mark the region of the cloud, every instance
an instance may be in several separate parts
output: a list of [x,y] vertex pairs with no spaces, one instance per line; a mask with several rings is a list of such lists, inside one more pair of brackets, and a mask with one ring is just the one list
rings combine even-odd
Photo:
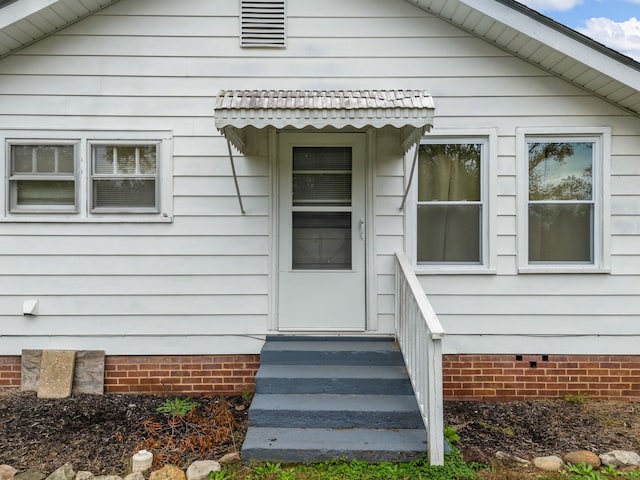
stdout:
[[[540,11],[567,11],[583,3],[583,0],[521,0],[521,3],[535,10]],[[640,0],[631,0],[635,3],[640,2]]]
[[[640,61],[640,21],[634,17],[622,22],[616,22],[608,18],[599,17],[587,20],[585,28],[577,28],[578,31],[603,44],[628,56]],[[634,3],[640,3],[640,0],[633,0]]]

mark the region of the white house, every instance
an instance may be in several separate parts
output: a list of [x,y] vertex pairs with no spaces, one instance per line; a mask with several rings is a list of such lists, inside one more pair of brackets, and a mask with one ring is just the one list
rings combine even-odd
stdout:
[[640,398],[640,64],[510,0],[272,0],[18,0],[0,3],[0,160],[5,172],[0,191],[0,385],[18,386],[22,349],[105,350],[107,391],[242,391],[250,388],[265,335],[396,335],[396,252],[404,253],[443,328],[445,398],[523,398],[581,391],[600,398]]

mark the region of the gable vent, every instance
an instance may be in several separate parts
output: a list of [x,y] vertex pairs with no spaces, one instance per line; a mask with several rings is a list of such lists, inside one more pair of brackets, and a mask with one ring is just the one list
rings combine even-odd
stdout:
[[241,0],[241,46],[246,47],[286,47],[286,33],[285,0]]

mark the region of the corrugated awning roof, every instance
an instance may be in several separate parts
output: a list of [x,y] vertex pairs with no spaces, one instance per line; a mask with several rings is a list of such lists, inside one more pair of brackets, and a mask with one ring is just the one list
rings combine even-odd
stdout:
[[274,127],[280,129],[289,127],[299,129],[307,127],[321,128],[328,127],[340,128],[351,127],[358,129],[368,127],[379,128],[390,126],[403,130],[405,149],[418,140],[424,131],[432,126],[434,109],[433,100],[427,92],[416,90],[262,90],[223,90],[218,95],[215,108],[215,125],[241,152],[245,148],[241,130],[249,126],[257,128]]

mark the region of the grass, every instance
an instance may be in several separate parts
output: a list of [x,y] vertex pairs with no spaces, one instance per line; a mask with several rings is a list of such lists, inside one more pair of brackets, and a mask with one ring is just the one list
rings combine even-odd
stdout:
[[209,480],[460,480],[481,478],[476,476],[479,466],[465,463],[457,450],[445,455],[445,466],[430,466],[425,457],[411,462],[397,463],[383,462],[372,464],[361,461],[334,460],[316,464],[306,465],[283,465],[279,463],[266,463],[245,467],[238,463],[225,466],[222,471],[213,473],[209,476]]
[[426,457],[411,462],[399,463],[382,462],[373,464],[361,461],[334,460],[310,465],[287,465],[267,462],[248,467],[238,463],[225,465],[222,471],[210,473],[208,480],[466,480],[522,480],[526,479],[537,480],[640,480],[640,471],[625,472],[609,467],[596,470],[584,464],[568,465],[563,471],[551,473],[534,470],[507,469],[502,467],[465,463],[457,450],[445,455],[445,466],[432,466],[428,464]]

